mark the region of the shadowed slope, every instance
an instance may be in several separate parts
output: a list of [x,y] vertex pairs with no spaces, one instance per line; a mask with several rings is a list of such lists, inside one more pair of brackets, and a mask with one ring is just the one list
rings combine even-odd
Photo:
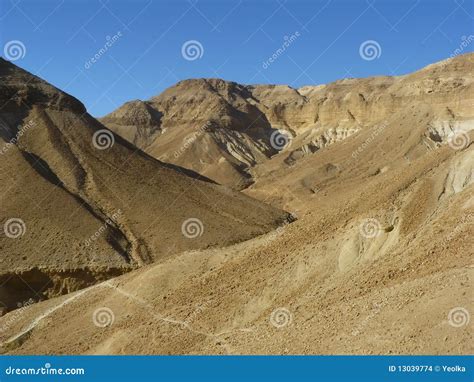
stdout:
[[9,308],[31,297],[35,300],[71,291],[182,250],[225,245],[248,239],[274,229],[289,218],[287,213],[212,183],[197,174],[174,165],[164,164],[135,148],[125,140],[114,135],[88,114],[80,102],[36,77],[2,59],[0,63],[0,109],[2,149],[0,167],[2,205],[0,219],[6,230],[0,237],[2,251],[0,300]]

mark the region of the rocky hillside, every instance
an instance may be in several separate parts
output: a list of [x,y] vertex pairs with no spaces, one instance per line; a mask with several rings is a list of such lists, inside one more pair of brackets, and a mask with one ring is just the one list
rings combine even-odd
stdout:
[[[39,300],[73,291],[165,257],[178,251],[226,245],[248,239],[274,229],[288,220],[287,213],[220,186],[191,171],[157,161],[114,134],[89,115],[79,101],[25,71],[2,59],[0,63],[0,143],[1,225],[0,299],[2,310],[9,310],[30,299]],[[150,110],[150,118],[142,122],[150,127],[158,117]]]
[[297,89],[280,85],[258,85],[246,86],[217,79],[199,79],[182,81],[148,101],[135,101],[127,103],[101,120],[107,126],[154,157],[194,170],[220,183],[241,189],[255,182],[260,166],[278,154],[284,159],[283,165],[290,166],[300,159],[355,134],[362,134],[398,114],[405,113],[407,104],[412,109],[426,108],[431,117],[426,123],[426,141],[428,145],[446,143],[449,135],[465,127],[464,112],[461,102],[472,89],[473,76],[472,72],[473,54],[468,54],[431,65],[413,74],[397,77],[377,77],[362,79],[344,79],[327,85],[307,86]]
[[[155,263],[66,296],[59,296],[0,316],[0,352],[14,354],[472,354],[474,211],[474,119],[473,54],[433,64],[413,75],[341,81],[325,86],[298,89],[266,86],[248,87],[211,80],[186,81],[141,106],[141,125],[129,125],[146,132],[153,128],[147,151],[168,146],[172,156],[181,136],[206,129],[182,151],[194,169],[212,169],[219,175],[250,173],[254,182],[242,192],[296,213],[298,220],[260,236],[226,247],[185,250],[181,242],[175,253],[157,257]],[[150,247],[158,248],[164,237],[167,241],[180,220],[190,216],[202,218],[206,232],[212,229],[217,240],[252,231],[261,218],[270,226],[283,215],[279,210],[269,210],[256,202],[249,212],[248,204],[229,191],[218,216],[214,206],[221,188],[201,181],[193,199],[185,192],[187,211],[175,210],[181,201],[158,204],[170,189],[184,178],[141,153],[132,165],[116,167],[121,157],[110,158],[81,144],[95,170],[93,180],[103,193],[98,194],[89,178],[79,193],[81,203],[105,194],[105,186],[110,187],[109,202],[128,213],[118,229],[127,226]],[[61,253],[64,260],[72,250],[60,252],[63,235],[89,231],[76,216],[93,218],[85,212],[65,213],[58,196],[53,205],[43,201],[34,224],[20,240],[26,239],[28,232],[57,244],[46,253]],[[38,172],[11,173],[24,183],[7,195],[5,205],[17,207],[6,216],[25,216],[25,222],[35,210],[30,200],[43,195],[40,186],[25,194]],[[57,118],[55,126],[63,132],[55,141],[60,147],[67,141],[71,147],[91,139],[93,128],[85,140],[75,139],[79,124],[61,124]],[[271,152],[268,134],[278,127],[291,132],[292,142],[278,152]],[[40,155],[72,191],[71,182],[60,169],[67,159]],[[35,253],[31,246],[20,252],[2,237],[2,253],[24,255]],[[140,224],[152,214],[162,225],[148,231]],[[140,189],[156,175],[165,187]],[[245,154],[253,152],[256,164],[243,166]],[[116,258],[105,242],[97,253]],[[259,126],[247,128],[249,114],[258,118]],[[119,154],[131,161],[133,157],[124,143]],[[207,160],[200,154],[222,155],[222,161]],[[211,125],[203,113],[215,106]],[[110,175],[110,167],[118,171],[125,184]],[[134,205],[130,212],[114,194]],[[134,112],[125,108],[120,113],[133,119]],[[221,145],[216,134],[229,138]],[[69,99],[58,97],[53,102],[61,104]],[[21,159],[25,171],[32,167]],[[156,216],[157,203],[163,215]],[[4,181],[6,191],[13,183]],[[133,199],[126,191],[134,188]],[[48,108],[46,115],[58,115]],[[153,166],[153,177],[146,166]],[[240,217],[242,224],[232,224]]]

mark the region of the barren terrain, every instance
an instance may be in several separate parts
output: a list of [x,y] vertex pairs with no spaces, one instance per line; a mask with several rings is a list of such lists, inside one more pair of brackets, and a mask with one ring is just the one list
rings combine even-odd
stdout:
[[[184,80],[151,100],[130,102],[96,122],[78,101],[3,60],[0,67],[2,104],[11,98],[0,114],[11,135],[1,137],[10,142],[13,127],[32,119],[35,123],[2,158],[2,222],[17,216],[26,223],[26,232],[18,239],[1,236],[3,284],[2,293],[9,298],[20,289],[10,278],[23,276],[21,269],[63,269],[54,275],[57,292],[41,295],[42,302],[11,311],[0,318],[2,352],[14,354],[453,354],[472,354],[473,271],[474,153],[474,53],[438,62],[406,76],[340,80],[330,84],[293,89],[286,86],[242,85],[217,79]],[[94,132],[105,128],[102,123],[116,133],[112,148],[99,151],[91,144]],[[120,217],[91,246],[80,245],[120,208]],[[184,235],[181,224],[190,217],[200,220],[204,234],[195,238]],[[117,272],[79,282],[70,273],[79,268]],[[16,294],[9,305],[31,296]]]

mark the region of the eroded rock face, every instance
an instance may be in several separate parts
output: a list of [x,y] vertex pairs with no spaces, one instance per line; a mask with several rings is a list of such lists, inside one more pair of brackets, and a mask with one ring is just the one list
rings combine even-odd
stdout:
[[[201,172],[217,182],[239,188],[254,182],[254,169],[277,155],[284,155],[288,165],[354,134],[384,123],[398,113],[406,110],[407,105],[416,108],[428,105],[433,121],[427,129],[427,137],[434,142],[445,144],[449,136],[463,120],[466,113],[458,99],[471,88],[473,82],[472,67],[473,55],[465,55],[431,65],[413,74],[397,77],[378,77],[363,79],[344,79],[327,85],[307,86],[296,89],[283,85],[243,85],[218,79],[196,79],[182,81],[147,102],[136,101],[128,103],[102,119],[106,125],[156,158]],[[272,142],[272,134],[277,130],[286,131],[292,143],[281,147]],[[186,135],[202,130],[203,126],[211,126],[191,143],[186,144]],[[159,125],[151,123],[149,118],[143,117],[145,107],[147,116],[155,113],[161,117]]]
[[127,103],[114,112],[114,115],[103,119],[102,122],[113,128],[114,131],[131,142],[135,145],[143,148],[149,146],[157,136],[161,134],[161,122],[162,114],[149,105],[147,102],[136,100]]

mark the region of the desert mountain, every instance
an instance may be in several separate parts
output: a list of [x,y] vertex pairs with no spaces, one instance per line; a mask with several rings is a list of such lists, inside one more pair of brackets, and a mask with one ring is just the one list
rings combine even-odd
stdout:
[[194,170],[220,183],[241,189],[253,183],[262,174],[261,167],[267,172],[265,164],[279,154],[278,167],[292,165],[303,157],[314,153],[354,134],[363,134],[378,124],[386,123],[388,119],[407,112],[407,105],[413,110],[424,108],[431,116],[427,122],[426,145],[435,145],[446,141],[448,136],[463,123],[463,114],[456,114],[466,93],[472,90],[472,55],[465,55],[429,66],[413,74],[396,77],[378,77],[363,79],[344,79],[327,85],[307,86],[297,89],[281,85],[255,85],[247,86],[218,79],[195,79],[182,81],[148,101],[133,101],[125,104],[100,120],[115,132],[156,158]]
[[[7,314],[0,318],[2,351],[14,354],[131,354],[472,354],[472,311],[474,181],[474,108],[474,54],[469,54],[442,61],[407,76],[341,80],[333,84],[297,89],[278,86],[243,86],[218,80],[184,81],[153,100],[126,105],[104,121],[128,140],[142,146],[151,155],[172,157],[187,135],[202,131],[184,150],[177,163],[188,153],[188,167],[229,185],[235,178],[251,176],[254,183],[244,192],[298,213],[298,221],[265,234],[224,248],[178,251],[149,265],[66,296],[57,297]],[[271,147],[271,133],[280,129],[291,131],[292,141],[278,150]],[[214,156],[208,162],[203,155],[208,152]],[[137,225],[147,214],[132,221]],[[139,125],[134,110],[139,110]],[[250,126],[253,116],[258,122]]]
[[238,84],[217,79],[199,79],[183,81],[149,101],[131,101],[100,120],[107,126],[154,157],[170,163],[181,164],[223,184],[241,187],[248,185],[252,181],[249,169],[277,152],[269,143],[270,136],[269,132],[273,130],[265,115],[256,105],[248,88]]
[[81,102],[1,58],[0,63],[0,87],[1,205],[0,220],[2,224],[0,275],[0,300],[5,308],[10,309],[30,299],[37,300],[70,292],[184,250],[229,245],[267,232],[284,223],[290,217],[287,213],[220,186],[191,171],[159,162],[113,134],[88,114]]

